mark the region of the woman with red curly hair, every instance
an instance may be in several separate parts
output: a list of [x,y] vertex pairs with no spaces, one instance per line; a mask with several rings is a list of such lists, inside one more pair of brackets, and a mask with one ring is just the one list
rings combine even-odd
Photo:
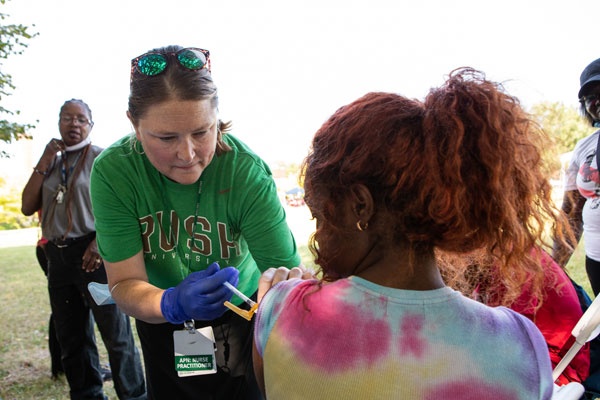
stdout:
[[493,308],[468,298],[445,284],[444,279],[465,279],[463,265],[447,266],[442,274],[436,262],[436,250],[464,254],[481,248],[497,261],[497,277],[504,283],[506,299],[518,298],[525,284],[534,293],[542,293],[544,270],[530,249],[541,245],[547,221],[553,221],[559,233],[568,228],[551,201],[551,186],[540,170],[541,159],[538,141],[544,135],[513,98],[475,69],[464,68],[452,72],[443,86],[431,90],[423,102],[391,93],[369,93],[334,113],[315,134],[311,151],[303,163],[306,202],[318,224],[310,245],[321,272],[321,280],[288,279],[280,282],[280,270],[270,270],[262,277],[260,295],[273,284],[262,300],[257,316],[255,336],[255,362],[257,376],[268,398],[421,399],[550,399],[553,389],[550,360],[543,336],[531,321],[506,307]]

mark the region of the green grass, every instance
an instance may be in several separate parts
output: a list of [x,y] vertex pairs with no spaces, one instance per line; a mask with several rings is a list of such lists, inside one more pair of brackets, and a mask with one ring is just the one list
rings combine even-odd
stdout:
[[0,398],[5,399],[69,399],[68,386],[63,378],[56,380],[51,379],[48,345],[48,321],[50,310],[45,276],[37,262],[34,245],[0,249],[0,305],[0,318],[4,325],[0,331]]
[[582,238],[582,240],[577,247],[565,269],[571,278],[586,290],[586,291],[593,301],[594,297],[585,269],[585,260],[584,243]]
[[[0,400],[47,399],[69,399],[68,385],[63,375],[56,380],[51,379],[50,360],[48,345],[48,320],[50,313],[50,308],[45,275],[39,266],[35,254],[35,246],[25,246],[21,247],[0,248],[0,320],[4,324],[0,330]],[[101,364],[108,364],[108,358],[99,333],[96,332]],[[104,383],[105,394],[111,399],[117,399],[112,382],[112,380]],[[299,250],[306,266],[312,266],[311,256],[306,247],[301,246]],[[136,342],[139,346],[135,325],[132,321]]]
[[[34,246],[0,248],[0,320],[4,324],[0,330],[0,399],[6,400],[41,399],[68,399],[68,385],[63,376],[57,380],[51,379],[48,345],[48,319],[50,310],[45,276],[37,263]],[[584,266],[583,245],[579,245],[567,268],[572,278],[586,289],[591,297],[591,292]],[[313,265],[310,254],[305,246],[300,246],[300,253],[305,264],[309,267]],[[117,399],[112,382],[105,382],[105,392],[110,399]],[[106,351],[97,333],[100,356],[102,364],[108,363]]]

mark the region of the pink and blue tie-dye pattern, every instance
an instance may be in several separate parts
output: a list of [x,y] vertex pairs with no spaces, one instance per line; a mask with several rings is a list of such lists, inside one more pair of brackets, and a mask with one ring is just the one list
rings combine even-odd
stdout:
[[320,286],[314,281],[293,280],[280,283],[268,293],[262,301],[256,320],[255,339],[259,353],[263,355],[265,383],[268,397],[276,399],[304,398],[409,399],[549,399],[552,392],[551,366],[545,341],[532,322],[505,308],[490,308],[466,298],[449,288],[427,291],[405,291],[380,286],[356,277]]

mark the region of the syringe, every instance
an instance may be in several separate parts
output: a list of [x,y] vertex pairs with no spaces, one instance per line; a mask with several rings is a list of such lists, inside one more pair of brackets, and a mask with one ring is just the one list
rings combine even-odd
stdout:
[[227,282],[222,283],[246,303],[251,307],[250,310],[243,310],[229,302],[230,301],[225,301],[224,304],[225,306],[237,314],[250,321],[252,317],[256,311],[258,307],[258,303],[255,302],[249,298],[235,287],[226,281]]

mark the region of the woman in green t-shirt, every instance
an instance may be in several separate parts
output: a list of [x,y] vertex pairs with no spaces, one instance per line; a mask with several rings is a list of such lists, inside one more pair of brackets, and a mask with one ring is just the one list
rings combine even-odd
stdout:
[[[107,148],[95,162],[91,180],[92,203],[96,222],[98,247],[106,265],[110,291],[117,304],[128,314],[135,318],[144,356],[149,398],[195,398],[260,398],[253,375],[251,356],[253,323],[227,310],[223,302],[228,301],[242,308],[246,305],[223,284],[228,282],[248,297],[255,299],[260,272],[272,267],[298,267],[301,262],[268,166],[243,143],[229,133],[232,124],[219,120],[217,90],[211,76],[209,52],[203,49],[170,46],[150,51],[132,60],[129,103],[127,115],[135,131]],[[199,335],[194,327],[203,329]]]

